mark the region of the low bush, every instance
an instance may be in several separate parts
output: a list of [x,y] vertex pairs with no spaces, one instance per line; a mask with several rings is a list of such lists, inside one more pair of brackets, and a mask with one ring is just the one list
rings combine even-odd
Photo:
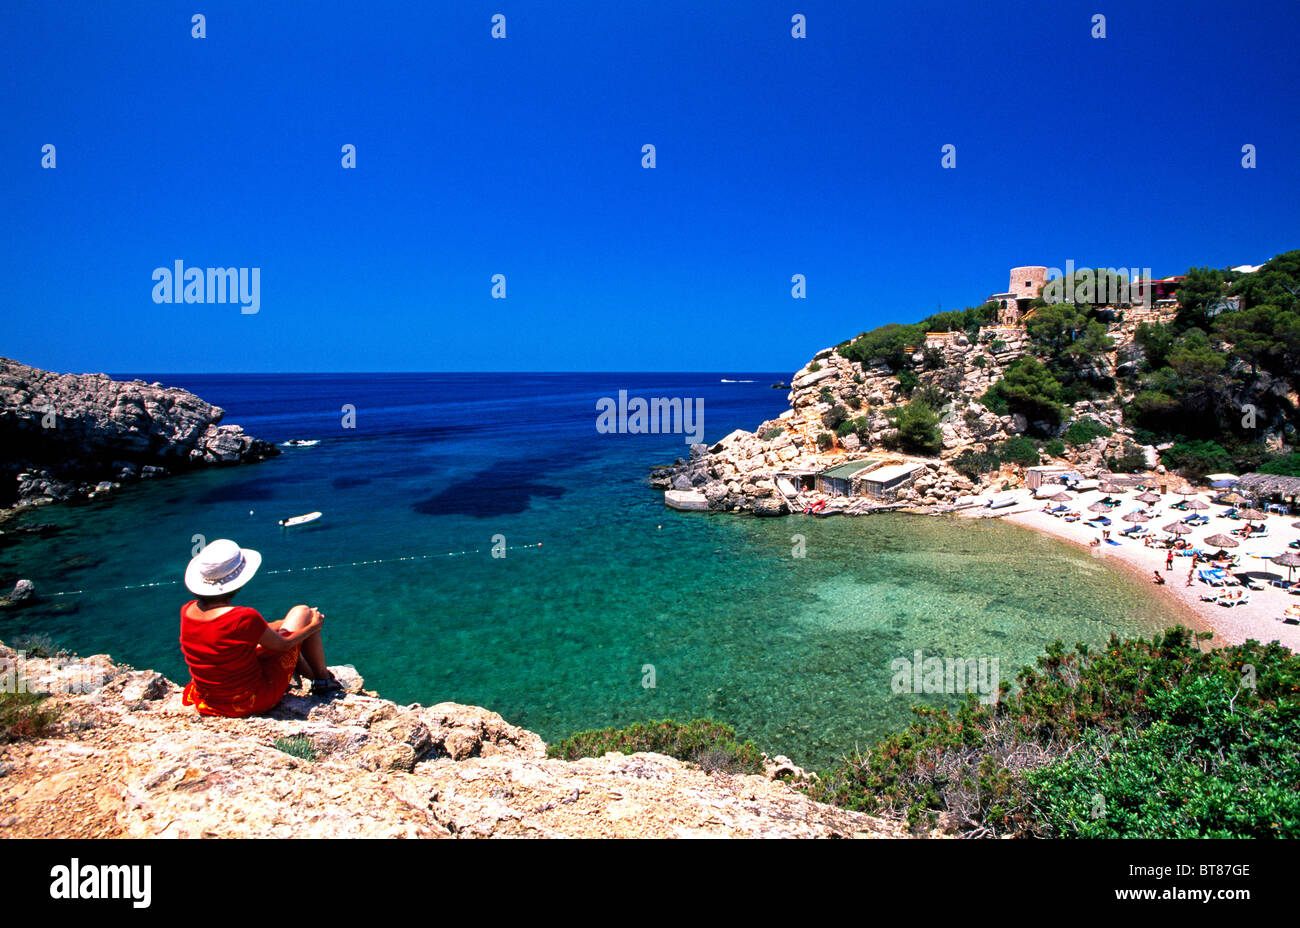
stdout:
[[1001,443],[997,449],[997,456],[1003,463],[1012,463],[1024,466],[1035,466],[1041,463],[1038,448],[1032,440],[1024,436],[1015,436]]
[[304,760],[311,761],[317,760],[318,755],[310,738],[306,736],[294,736],[286,738],[282,737],[274,740],[273,746],[284,753]]
[[1113,429],[1090,417],[1083,417],[1074,420],[1067,428],[1062,437],[1065,443],[1074,446],[1084,445],[1100,437],[1107,437],[1113,434]]
[[0,744],[23,740],[42,738],[51,733],[59,716],[58,709],[46,704],[47,694],[23,692],[0,692]]
[[610,728],[580,732],[548,748],[548,756],[571,760],[586,757],[599,757],[609,752],[625,753],[650,752],[663,754],[698,765],[709,772],[718,771],[737,774],[762,773],[763,767],[761,750],[751,741],[739,742],[730,726],[707,719],[696,719],[684,724],[669,720],[636,723],[625,728]]

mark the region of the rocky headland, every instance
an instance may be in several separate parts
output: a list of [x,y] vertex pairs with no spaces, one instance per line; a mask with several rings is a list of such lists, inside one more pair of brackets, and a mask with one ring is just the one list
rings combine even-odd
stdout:
[[275,446],[247,435],[239,425],[222,424],[225,412],[185,390],[139,381],[119,382],[103,374],[57,374],[0,357],[0,444],[5,449],[0,465],[0,508],[32,506],[59,500],[86,499],[108,493],[126,483],[209,466],[233,465],[263,460],[280,452]]
[[44,704],[56,712],[51,729],[38,737],[0,745],[0,837],[906,837],[906,829],[892,822],[814,802],[781,778],[803,773],[778,757],[765,776],[712,772],[661,754],[610,754],[571,761],[548,757],[543,739],[484,709],[451,703],[400,706],[364,689],[364,682],[350,666],[333,668],[347,692],[328,699],[293,690],[270,715],[241,719],[204,718],[182,704],[180,687],[157,673],[117,664],[107,655],[30,658],[0,644],[0,676],[22,677],[30,690],[52,693]]
[[[983,326],[978,333],[959,331],[931,333],[912,348],[902,367],[850,359],[840,352],[849,342],[820,351],[792,376],[787,410],[750,431],[735,430],[712,445],[693,444],[688,457],[652,469],[649,483],[655,490],[678,491],[712,511],[777,516],[799,510],[813,495],[781,489],[777,477],[802,473],[807,477],[852,460],[918,466],[914,475],[882,497],[844,496],[832,497],[818,515],[858,515],[888,509],[944,514],[970,506],[978,495],[1024,486],[1025,466],[1001,461],[987,470],[954,466],[963,455],[987,455],[1012,438],[1034,435],[1038,443],[1063,434],[1070,423],[1086,419],[1102,427],[1096,437],[1074,444],[1056,442],[1052,452],[1044,450],[1040,463],[1068,466],[1086,478],[1105,477],[1116,459],[1127,461],[1133,469],[1165,473],[1160,457],[1173,443],[1142,444],[1123,416],[1137,389],[1132,377],[1147,359],[1134,333],[1141,322],[1162,324],[1172,320],[1172,309],[1142,313],[1135,311],[1104,326],[1110,346],[1096,353],[1076,376],[1109,386],[1090,399],[1074,401],[1061,423],[1036,422],[1019,413],[998,414],[981,402],[1018,359],[1043,355],[1023,325]],[[918,395],[933,397],[940,446],[931,454],[907,453],[900,442],[897,412]],[[1224,405],[1239,408],[1264,396],[1286,408],[1295,408],[1300,401],[1288,379],[1260,370],[1251,376],[1250,392],[1223,396]],[[1285,451],[1281,424],[1261,423],[1262,444],[1271,451]],[[848,418],[858,427],[840,435],[834,426]]]

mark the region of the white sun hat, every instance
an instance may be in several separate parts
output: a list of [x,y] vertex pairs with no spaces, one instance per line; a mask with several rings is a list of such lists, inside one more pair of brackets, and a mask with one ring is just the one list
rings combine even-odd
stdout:
[[253,549],[241,549],[237,543],[228,539],[218,539],[205,546],[189,563],[185,572],[185,584],[190,591],[201,596],[217,596],[237,590],[251,580],[260,566],[263,557]]

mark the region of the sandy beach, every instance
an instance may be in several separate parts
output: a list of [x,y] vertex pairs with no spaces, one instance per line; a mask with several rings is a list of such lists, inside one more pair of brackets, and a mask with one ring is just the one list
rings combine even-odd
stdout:
[[[1216,546],[1204,543],[1208,536],[1240,530],[1247,523],[1222,516],[1228,507],[1210,502],[1208,491],[1185,499],[1202,499],[1210,508],[1198,511],[1210,520],[1183,537],[1191,544],[1187,554],[1176,552],[1172,569],[1166,570],[1167,548],[1145,545],[1142,538],[1126,538],[1119,533],[1132,526],[1121,517],[1140,508],[1153,517],[1144,524],[1153,540],[1169,538],[1161,527],[1190,516],[1195,512],[1170,508],[1185,498],[1172,493],[1147,508],[1135,499],[1136,491],[1109,494],[1121,502],[1108,513],[1110,539],[1118,544],[1092,544],[1101,539],[1103,529],[1084,521],[1095,514],[1086,508],[1108,495],[1093,489],[1074,495],[1068,506],[1083,517],[1072,523],[1041,510],[1056,503],[1034,498],[1028,489],[1013,491],[1019,502],[999,511],[998,517],[1031,530],[1046,533],[1086,549],[1113,568],[1154,586],[1154,570],[1167,581],[1158,588],[1187,619],[1189,627],[1212,631],[1214,644],[1239,644],[1251,638],[1264,643],[1276,641],[1293,651],[1300,651],[1300,625],[1279,620],[1289,608],[1300,614],[1300,597],[1269,583],[1264,574],[1285,580],[1290,576],[1300,581],[1300,568],[1290,570],[1255,555],[1272,556],[1291,550],[1287,545],[1300,537],[1300,530],[1292,527],[1297,517],[1272,514],[1267,517],[1268,536],[1255,539],[1238,537],[1239,546],[1228,551],[1238,556],[1238,564],[1227,571],[1243,585],[1226,587],[1229,591],[1246,590],[1250,601],[1227,607],[1201,598],[1220,591],[1194,576],[1190,586],[1187,582],[1192,560],[1190,550],[1214,551]],[[973,517],[988,516],[987,509],[962,513]],[[1199,568],[1211,566],[1201,560]]]

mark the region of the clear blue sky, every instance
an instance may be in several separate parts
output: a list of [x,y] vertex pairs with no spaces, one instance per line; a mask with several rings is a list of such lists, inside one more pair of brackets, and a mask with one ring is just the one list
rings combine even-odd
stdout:
[[[1150,266],[1158,277],[1195,265],[1257,263],[1300,244],[1299,3],[1055,3],[649,2],[267,3],[7,2],[1,15],[0,262],[5,317],[0,353],[47,368],[81,371],[582,370],[795,370],[816,350],[875,325],[974,303],[1005,286],[1012,264]],[[179,259],[191,266],[260,267],[261,312],[243,316],[234,305],[154,304],[152,270]],[[506,274],[508,300],[490,300],[490,277]],[[808,39],[790,38],[791,13],[807,15]],[[807,275],[808,299],[790,299],[791,274]],[[957,145],[957,169],[940,169],[940,146]],[[191,39],[190,15],[207,15],[207,39]],[[490,16],[507,15],[507,39],[490,38]],[[357,145],[358,168],[340,167],[342,144]],[[640,167],[642,144],[657,145],[657,169]],[[1092,13],[1106,14],[1106,39],[1090,37]],[[57,168],[40,168],[43,144],[57,145]],[[1257,169],[1240,167],[1244,143],[1257,145]]]

